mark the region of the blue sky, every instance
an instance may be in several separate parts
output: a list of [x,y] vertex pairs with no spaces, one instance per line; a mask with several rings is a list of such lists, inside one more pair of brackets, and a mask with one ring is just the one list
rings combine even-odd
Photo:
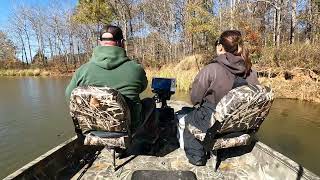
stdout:
[[[58,0],[0,0],[0,29],[4,29],[7,24],[7,22],[12,11],[13,7],[18,6],[16,5],[22,4],[28,6],[34,6],[34,5],[46,7],[47,6],[51,3]],[[78,0],[62,0],[67,3],[64,4],[66,7],[67,5],[75,7],[77,3]]]
[[[37,6],[38,7],[44,7],[43,10],[44,10],[51,4],[57,4],[57,1],[59,6],[63,6],[60,8],[66,9],[70,9],[75,8],[78,1],[79,0],[0,0],[0,31],[6,32],[8,29],[8,25],[9,27],[8,21],[13,12],[13,9],[22,5],[24,6],[31,7]],[[37,50],[36,48],[32,48],[32,55],[36,55],[35,54]],[[36,40],[32,39],[31,39],[31,47],[34,41]],[[20,60],[20,52],[18,52],[17,56]],[[13,40],[13,38],[9,35],[11,34],[7,34],[10,39]]]

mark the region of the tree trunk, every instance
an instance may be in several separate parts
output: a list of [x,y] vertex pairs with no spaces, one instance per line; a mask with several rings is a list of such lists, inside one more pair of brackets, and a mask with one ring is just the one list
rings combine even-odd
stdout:
[[25,48],[25,44],[22,36],[22,32],[20,29],[18,35],[19,33],[19,37],[21,41],[22,46],[22,50],[21,55],[22,53],[22,59],[21,59],[23,62],[25,57],[25,62],[26,62],[28,66],[29,63],[27,57]]
[[52,41],[50,37],[48,37],[48,40],[50,52],[50,59],[54,58],[53,57],[54,52],[53,51]]
[[33,59],[31,50],[30,39],[29,34],[26,27],[26,25],[25,23],[24,29],[27,39],[28,46],[30,58],[30,62],[32,62]]
[[277,31],[277,9],[274,9],[273,18],[273,45],[276,46]]
[[281,10],[279,7],[279,10],[277,12],[277,23],[275,24],[277,24],[276,28],[277,26],[276,31],[276,47],[279,48],[280,46],[281,38],[280,40],[281,34]]
[[313,29],[312,24],[312,0],[310,0],[308,1],[307,12],[307,17],[308,17],[306,33],[306,43],[310,43],[312,39],[312,27]]
[[235,0],[231,0],[230,2],[230,6],[231,12],[230,11],[231,15],[231,18],[230,29],[234,29],[234,7],[235,9],[234,4]]
[[80,42],[78,40],[77,47],[77,62],[80,66],[82,63],[81,64],[80,54],[80,44],[79,46]]
[[219,0],[219,33],[223,32],[222,31],[222,0]]
[[280,67],[279,62],[278,64],[279,60],[280,43],[281,41],[280,42],[281,32],[281,4],[280,6],[281,0],[278,0],[278,8],[276,8],[276,18],[275,39],[276,46],[275,49],[274,56],[273,60],[275,65],[278,67]]
[[295,41],[295,30],[297,22],[296,14],[297,6],[297,0],[292,0],[291,3],[292,3],[291,6],[292,6],[291,11],[291,27],[290,40],[290,44],[293,44]]

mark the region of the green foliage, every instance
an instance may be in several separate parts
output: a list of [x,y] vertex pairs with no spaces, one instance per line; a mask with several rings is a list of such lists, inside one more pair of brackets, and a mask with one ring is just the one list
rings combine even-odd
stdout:
[[205,53],[209,51],[214,51],[215,47],[213,46],[215,41],[219,35],[219,29],[218,20],[210,10],[212,5],[208,4],[198,3],[193,3],[189,2],[186,6],[185,32],[186,36],[185,38],[192,42],[192,53]]
[[211,14],[208,10],[209,8],[200,3],[196,3],[196,4],[189,3],[187,6],[187,10],[188,16],[190,18],[187,18],[186,25],[187,34],[191,34],[196,35],[203,33],[207,34],[209,38],[214,39],[218,36],[218,28],[217,21],[213,14]]
[[73,15],[73,19],[77,22],[85,24],[91,24],[98,23],[100,22],[104,24],[108,24],[112,22],[113,18],[113,14],[110,7],[108,5],[106,1],[102,0],[79,0],[78,4],[76,8],[75,14]]

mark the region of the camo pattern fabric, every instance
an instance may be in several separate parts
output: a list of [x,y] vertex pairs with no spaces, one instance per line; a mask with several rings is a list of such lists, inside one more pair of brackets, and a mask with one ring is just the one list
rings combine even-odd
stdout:
[[230,91],[227,95],[223,97],[216,107],[216,112],[213,114],[212,118],[222,123],[222,126],[218,133],[227,133],[231,132],[242,131],[250,129],[258,129],[261,124],[268,114],[274,99],[273,94],[271,88],[265,86],[259,85],[246,85],[234,89]]
[[70,102],[70,113],[72,117],[75,121],[76,128],[81,129],[82,133],[85,133],[93,130],[115,132],[126,132],[129,130],[130,122],[130,111],[126,102],[122,95],[116,90],[111,88],[105,87],[97,87],[88,86],[84,87],[78,87],[73,90],[71,95]]
[[128,140],[128,136],[124,136],[117,138],[101,138],[90,133],[87,133],[84,140],[84,145],[89,145],[102,146],[106,146],[107,148],[111,148],[118,147],[124,149],[125,149]]
[[196,137],[194,138],[196,138],[201,141],[203,141],[206,135],[207,134],[201,131],[201,130],[194,126],[189,123],[188,122],[187,127],[188,131]]
[[[238,146],[247,145],[251,142],[251,136],[248,134],[244,134],[242,135],[237,137],[231,138],[221,138],[217,139],[213,146],[213,150],[227,148],[234,147]],[[188,124],[188,129],[192,135],[193,134],[195,137],[195,138],[201,141],[204,141],[206,134],[207,133],[202,133],[200,130],[195,127]]]
[[[211,126],[217,121],[222,122],[222,127],[218,129],[218,133],[227,133],[247,130],[252,129],[258,129],[261,124],[266,117],[269,111],[273,101],[273,94],[271,89],[267,87],[260,85],[246,85],[234,89],[230,91],[227,95],[223,97],[216,107],[216,112],[212,114],[211,120]],[[249,137],[245,136],[241,136],[233,138],[223,139],[224,138],[218,139],[214,145],[214,149],[217,149],[245,145],[249,142],[250,136]],[[203,141],[207,132],[202,132],[202,131],[196,127],[188,123],[187,128],[198,140]]]
[[231,138],[221,138],[217,139],[215,143],[214,142],[213,150],[215,150],[220,149],[233,147],[247,145],[251,143],[251,136],[248,134],[244,134],[242,135],[237,137]]

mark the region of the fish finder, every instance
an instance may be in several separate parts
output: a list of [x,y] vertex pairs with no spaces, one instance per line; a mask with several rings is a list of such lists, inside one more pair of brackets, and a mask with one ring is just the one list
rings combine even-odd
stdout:
[[154,77],[152,80],[152,84],[151,88],[155,91],[161,91],[172,92],[170,93],[174,94],[176,90],[176,79],[174,78],[164,78]]
[[167,107],[167,105],[166,101],[169,100],[170,100],[171,95],[175,93],[176,89],[176,79],[174,78],[167,78],[153,77],[152,80],[151,89],[152,87],[152,92],[155,93],[154,100],[155,98],[156,103],[161,103],[162,107],[162,108]]
[[154,77],[153,76],[151,85],[152,91],[155,95],[153,97],[156,103],[161,103],[161,107],[157,108],[156,109],[156,113],[158,114],[160,131],[160,139],[166,139],[170,137],[175,137],[176,133],[176,126],[174,114],[174,109],[171,107],[167,105],[167,100],[170,100],[171,95],[175,94],[176,88],[176,79],[174,78],[166,78]]

